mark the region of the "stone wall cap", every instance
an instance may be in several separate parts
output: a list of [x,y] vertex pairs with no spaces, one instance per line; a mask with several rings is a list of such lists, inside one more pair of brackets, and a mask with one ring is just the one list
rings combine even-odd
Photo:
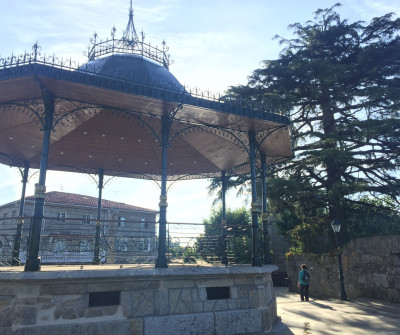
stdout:
[[178,278],[190,276],[200,278],[204,275],[208,277],[213,276],[232,276],[245,274],[249,276],[254,276],[271,273],[279,268],[274,265],[266,265],[259,267],[247,265],[215,266],[199,266],[195,265],[175,266],[173,265],[168,268],[156,268],[152,265],[146,266],[141,264],[140,266],[127,264],[128,265],[85,265],[67,266],[63,267],[57,266],[42,266],[41,271],[35,272],[27,272],[23,271],[23,267],[9,267],[0,269],[0,281],[6,281],[57,280],[69,280],[87,278],[98,279],[105,278],[117,280],[128,277],[141,278],[156,277],[157,279],[164,278]]

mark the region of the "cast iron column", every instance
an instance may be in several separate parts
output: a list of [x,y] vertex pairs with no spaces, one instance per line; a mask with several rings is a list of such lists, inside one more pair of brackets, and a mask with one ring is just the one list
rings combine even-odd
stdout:
[[22,178],[22,189],[20,201],[18,218],[17,223],[17,227],[16,234],[14,240],[12,255],[11,265],[14,266],[20,265],[20,256],[19,258],[22,229],[22,227],[24,222],[23,218],[24,212],[25,197],[27,180],[28,180],[29,168],[29,162],[24,162],[24,170]]
[[99,182],[98,187],[99,191],[98,196],[98,203],[97,210],[96,227],[95,238],[94,253],[93,264],[100,264],[100,242],[101,220],[101,213],[102,193],[104,177],[104,173],[103,169],[99,169],[98,175],[99,177]]
[[161,144],[162,154],[161,181],[161,192],[159,206],[159,229],[158,252],[155,267],[158,268],[168,268],[168,263],[166,255],[166,229],[167,221],[166,217],[167,203],[167,194],[166,190],[167,176],[167,157],[168,141],[170,125],[170,120],[169,115],[163,115],[161,120],[162,124]]
[[251,205],[252,221],[252,266],[262,266],[262,258],[260,253],[259,242],[259,226],[258,221],[259,213],[261,212],[259,204],[257,203],[256,180],[256,168],[255,164],[256,156],[256,143],[255,134],[252,130],[249,134],[250,154],[251,176],[251,185],[252,201]]
[[41,228],[43,220],[43,215],[46,189],[45,185],[48,161],[48,157],[50,142],[50,136],[53,122],[54,110],[54,98],[47,90],[43,88],[42,91],[43,96],[45,117],[43,127],[43,139],[39,175],[39,182],[35,184],[34,203],[34,212],[32,218],[28,243],[28,253],[25,266],[25,271],[40,271],[40,263],[39,252]]
[[262,215],[263,227],[263,249],[264,253],[263,262],[265,264],[272,264],[272,259],[270,251],[270,236],[268,228],[268,210],[266,181],[267,175],[266,160],[266,156],[263,154],[261,154],[261,158],[262,188],[262,195],[263,205],[262,207],[263,211]]
[[221,176],[222,188],[221,192],[222,202],[222,244],[221,249],[222,247],[222,254],[221,263],[225,265],[227,265],[228,264],[227,251],[226,221],[226,193],[227,187],[226,183],[227,181],[226,172],[222,170]]

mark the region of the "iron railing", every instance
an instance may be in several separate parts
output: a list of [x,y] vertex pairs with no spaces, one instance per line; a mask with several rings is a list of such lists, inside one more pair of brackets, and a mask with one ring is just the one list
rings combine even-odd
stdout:
[[[224,224],[226,225],[208,225],[197,223],[167,223],[167,256],[169,264],[186,264],[221,263],[224,258],[231,264],[251,264],[251,241],[250,234],[251,228],[248,224],[243,226]],[[42,264],[55,264],[64,265],[93,263],[96,227],[97,221],[93,220],[49,217],[45,217],[41,229],[41,234],[39,255]],[[122,223],[117,220],[101,220],[100,251],[100,264],[151,264],[155,262],[157,256],[158,236],[158,224],[154,222],[147,222],[126,220]],[[11,217],[9,218],[0,218],[0,266],[7,266],[26,263],[31,217]],[[15,239],[17,223],[24,221],[19,239],[20,250],[15,260],[13,261]]]
[[[151,80],[129,74],[118,72],[105,72],[101,66],[96,66],[87,63],[82,65],[70,58],[60,58],[53,55],[49,56],[41,53],[41,47],[36,43],[32,48],[32,52],[25,52],[19,56],[13,54],[9,57],[0,58],[0,80],[4,80],[27,75],[33,71],[33,70],[26,66],[38,64],[47,66],[48,68],[40,70],[45,72],[49,75],[60,77],[62,75],[54,70],[64,70],[71,71],[68,80],[82,81],[84,79],[80,75],[85,74],[89,74],[97,77],[101,85],[111,85],[114,90],[115,86],[115,81],[139,85],[144,89],[152,90],[156,89],[158,98],[160,95],[159,90],[162,90],[166,94],[179,95],[178,102],[187,103],[206,108],[210,108],[236,114],[254,117],[288,125],[290,124],[289,115],[290,108],[289,104],[284,103],[280,105],[270,102],[251,99],[243,99],[236,95],[222,94],[206,90],[179,85],[175,85],[157,80]],[[104,48],[116,48],[112,46],[112,40],[104,42]],[[164,61],[164,51],[157,49],[161,52],[160,61]],[[96,55],[102,52],[100,48]],[[143,51],[138,49],[138,53]]]

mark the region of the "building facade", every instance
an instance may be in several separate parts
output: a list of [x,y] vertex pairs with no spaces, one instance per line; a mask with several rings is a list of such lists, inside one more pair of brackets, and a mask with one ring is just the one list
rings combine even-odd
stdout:
[[[41,244],[40,255],[42,264],[51,263],[63,264],[80,263],[91,263],[94,256],[94,249],[96,226],[100,224],[100,255],[102,263],[153,263],[155,256],[156,230],[156,211],[123,203],[106,200],[102,200],[100,215],[100,220],[97,220],[98,206],[98,199],[90,196],[61,192],[47,192],[44,210],[44,219],[41,229]],[[23,218],[18,217],[20,201],[16,201],[0,206],[0,261],[5,264],[11,259],[18,222],[23,219],[20,251],[19,256],[21,263],[25,262],[27,246],[27,238],[29,234],[30,222],[34,207],[34,197],[26,197]]]

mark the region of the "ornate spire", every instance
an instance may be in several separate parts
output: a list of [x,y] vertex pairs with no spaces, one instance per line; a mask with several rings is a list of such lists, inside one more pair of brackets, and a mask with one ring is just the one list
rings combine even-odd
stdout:
[[130,0],[129,19],[126,29],[123,34],[122,41],[128,46],[134,46],[134,45],[139,43],[139,40],[137,35],[136,32],[133,21],[133,15],[132,0]]
[[113,54],[132,54],[141,56],[152,60],[160,64],[164,67],[168,69],[170,64],[170,57],[168,53],[169,49],[166,45],[165,41],[162,42],[162,49],[153,46],[149,43],[144,43],[145,36],[143,32],[141,32],[141,41],[138,37],[133,22],[133,15],[132,0],[130,0],[129,21],[121,39],[116,38],[116,29],[114,26],[111,31],[111,39],[103,40],[98,41],[96,32],[91,40],[87,51],[83,53],[88,56],[88,60],[91,61],[95,60],[103,56]]

